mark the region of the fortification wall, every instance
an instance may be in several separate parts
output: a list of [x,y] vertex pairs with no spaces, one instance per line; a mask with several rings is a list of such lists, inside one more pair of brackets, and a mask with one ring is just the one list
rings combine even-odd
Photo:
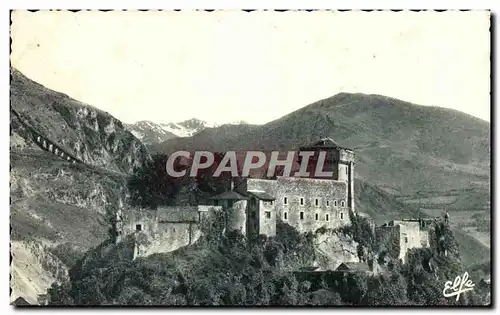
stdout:
[[345,225],[350,223],[347,201],[347,184],[343,182],[328,180],[304,178],[284,177],[280,177],[276,180],[247,179],[247,190],[265,191],[276,198],[274,205],[276,216],[276,220],[281,220],[291,225],[301,232],[312,231],[324,226],[328,228],[334,228]]
[[429,236],[429,232],[426,230],[422,231],[420,231],[420,235],[421,247],[425,248],[430,247]]
[[149,238],[154,238],[158,227],[158,218],[156,210],[136,209],[127,209],[123,211],[122,235],[128,235],[133,234],[137,232],[145,235]]
[[147,256],[156,253],[167,253],[195,243],[199,239],[202,234],[198,224],[194,223],[158,223],[158,229],[154,239],[152,239],[144,246],[140,247],[138,256]]
[[200,226],[201,222],[210,215],[211,211],[215,211],[220,210],[220,207],[208,206],[201,206],[197,207],[163,207],[156,210],[134,209],[128,209],[123,211],[121,229],[121,235],[135,235],[136,241],[136,251],[135,256],[147,256],[156,253],[164,253],[173,251],[185,246],[192,244],[199,240],[202,233]]
[[350,223],[349,214],[349,210],[347,206],[347,186],[345,182],[327,180],[303,178],[283,178],[277,179],[277,190],[273,192],[276,197],[275,206],[278,218],[294,227],[301,232],[312,231],[324,226],[328,228],[334,228],[345,225]]
[[259,205],[258,219],[259,219],[260,234],[264,234],[268,236],[276,236],[276,220],[277,214],[275,210],[274,201],[272,204],[268,201],[264,201],[260,200]]
[[420,248],[422,247],[420,237],[420,233],[419,222],[410,222],[406,221],[406,222],[401,223],[401,231],[406,234],[407,239],[402,240],[406,243],[406,248]]

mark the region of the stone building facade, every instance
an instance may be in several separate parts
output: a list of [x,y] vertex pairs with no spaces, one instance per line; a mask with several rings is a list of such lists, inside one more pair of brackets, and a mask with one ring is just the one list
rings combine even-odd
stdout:
[[[211,198],[219,205],[223,204],[227,207],[228,229],[239,230],[246,235],[261,235],[274,236],[276,232],[276,225],[278,221],[287,223],[301,232],[314,231],[322,227],[334,228],[350,224],[349,210],[355,212],[354,203],[354,154],[352,150],[340,147],[331,138],[325,138],[310,145],[300,148],[301,151],[315,152],[307,166],[308,176],[278,177],[274,179],[254,178],[245,178],[236,183],[232,182],[230,191]],[[332,171],[334,176],[327,178],[314,176],[319,155],[321,151],[326,152],[326,156],[323,171]]]
[[169,252],[194,243],[198,240],[201,235],[200,224],[210,215],[210,211],[220,211],[222,207],[198,205],[200,206],[172,207],[160,207],[156,210],[142,209],[129,209],[117,212],[115,224],[116,228],[116,233],[115,242],[118,243],[122,241],[125,236],[133,235],[135,239],[134,257],[143,256],[147,256],[154,253]]
[[423,220],[413,219],[404,219],[402,220],[393,220],[381,226],[376,228],[376,234],[379,239],[385,238],[391,241],[396,245],[398,253],[398,258],[404,263],[406,263],[408,250],[414,248],[425,248],[430,247],[428,226],[431,224],[426,225],[427,222]]
[[[272,179],[259,177],[255,178],[232,179],[226,192],[212,197],[203,205],[183,207],[167,207],[154,210],[127,210],[125,215],[119,212],[116,219],[117,233],[117,242],[121,241],[123,236],[133,234],[138,239],[136,256],[143,256],[158,252],[167,252],[194,243],[201,234],[199,225],[210,211],[220,211],[224,214],[226,231],[238,230],[245,236],[256,236],[260,235],[275,236],[277,222],[284,222],[301,232],[313,232],[322,227],[335,228],[350,224],[349,212],[354,210],[354,154],[352,150],[340,147],[331,138],[324,138],[299,150],[314,153],[307,164],[307,176],[276,177]],[[333,175],[327,178],[314,176],[320,152],[327,152],[323,171],[331,171]]]

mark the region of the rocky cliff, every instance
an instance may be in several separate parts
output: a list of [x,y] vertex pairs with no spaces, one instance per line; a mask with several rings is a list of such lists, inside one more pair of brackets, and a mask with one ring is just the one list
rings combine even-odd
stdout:
[[125,129],[121,121],[105,112],[72,99],[66,95],[48,89],[41,85],[30,80],[14,68],[11,72],[11,109],[17,113],[27,126],[58,145],[67,152],[89,165],[101,167],[117,172],[130,173],[136,168],[141,166],[148,157],[147,151],[141,142]]
[[11,277],[12,300],[20,296],[35,304],[38,294],[44,294],[51,283],[65,281],[68,270],[85,252],[101,243],[108,238],[110,217],[127,197],[126,181],[129,174],[142,165],[150,158],[143,144],[124,128],[120,121],[109,114],[74,100],[65,95],[50,90],[30,80],[16,70],[11,71],[10,185],[11,245],[12,270]]

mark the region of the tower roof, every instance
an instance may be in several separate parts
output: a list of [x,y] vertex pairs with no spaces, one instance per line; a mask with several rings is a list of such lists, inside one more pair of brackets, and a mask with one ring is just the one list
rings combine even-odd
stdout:
[[310,148],[312,147],[329,148],[335,148],[339,147],[338,143],[331,138],[329,137],[324,137],[319,140],[312,143],[304,147]]
[[261,200],[266,201],[274,201],[275,199],[276,198],[272,196],[266,192],[256,191],[247,191],[247,194]]
[[247,200],[248,198],[240,194],[235,191],[228,191],[221,194],[214,196],[208,199],[219,200]]

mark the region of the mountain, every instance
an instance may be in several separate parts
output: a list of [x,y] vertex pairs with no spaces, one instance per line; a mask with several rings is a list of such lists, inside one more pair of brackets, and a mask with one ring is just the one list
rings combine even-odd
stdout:
[[124,128],[122,122],[105,112],[86,104],[71,99],[67,95],[50,90],[39,84],[34,82],[23,75],[14,68],[11,72],[11,86],[10,91],[11,111],[21,120],[31,129],[57,145],[63,150],[86,164],[105,168],[116,172],[131,173],[134,169],[141,167],[148,154],[146,149],[140,141]]
[[145,144],[150,145],[154,145],[178,137],[190,137],[205,130],[223,126],[240,125],[247,125],[247,123],[243,121],[237,121],[222,125],[215,123],[211,123],[194,118],[176,123],[171,122],[169,123],[157,123],[149,121],[139,121],[133,124],[126,124],[125,127],[133,134]]
[[32,81],[13,68],[11,72],[10,163],[10,211],[12,272],[11,287],[13,300],[20,296],[35,305],[38,294],[44,294],[51,283],[63,281],[68,278],[68,268],[89,249],[99,244],[108,237],[109,219],[126,198],[126,179],[133,171],[151,158],[142,143],[123,127],[122,122],[107,113],[72,99]]
[[[210,150],[215,151],[242,150],[292,150],[325,136],[335,139],[341,146],[352,148],[356,151],[356,178],[361,187],[370,187],[384,193],[405,205],[418,208],[430,216],[441,216],[444,210],[453,211],[452,220],[455,224],[474,230],[474,236],[478,226],[471,216],[478,214],[490,220],[490,123],[455,110],[431,106],[422,106],[379,95],[341,93],[332,97],[313,103],[272,122],[259,126],[237,126],[229,132],[217,127],[209,132],[201,132],[190,138],[169,140],[152,147],[153,152],[170,153],[179,150]],[[374,210],[373,216],[382,218],[387,209],[368,207]],[[356,190],[357,198],[371,202],[369,198],[362,198],[363,191]],[[489,233],[483,232],[483,238],[489,239]]]
[[165,128],[164,124],[157,124],[153,122],[149,121],[139,121],[133,124],[125,124],[125,128],[132,133],[135,137],[139,139],[145,144],[151,144],[163,142],[170,139],[175,138],[179,136],[169,131]]

